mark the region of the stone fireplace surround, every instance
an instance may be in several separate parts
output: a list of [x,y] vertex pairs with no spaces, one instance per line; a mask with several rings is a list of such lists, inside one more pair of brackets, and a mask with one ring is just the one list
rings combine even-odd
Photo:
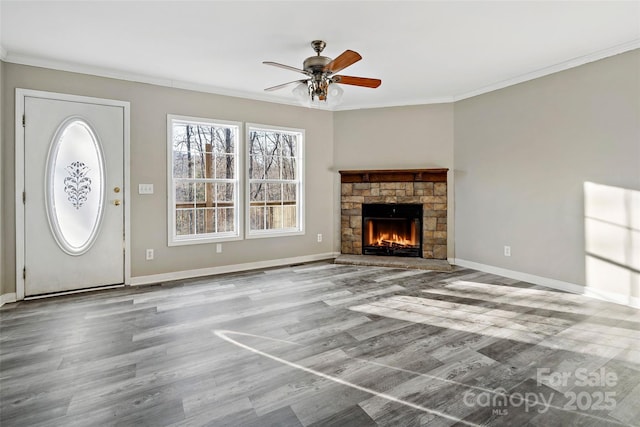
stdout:
[[362,204],[381,203],[423,204],[423,239],[422,258],[447,260],[447,168],[437,169],[366,170],[352,170],[338,171],[341,175],[341,254],[362,255]]

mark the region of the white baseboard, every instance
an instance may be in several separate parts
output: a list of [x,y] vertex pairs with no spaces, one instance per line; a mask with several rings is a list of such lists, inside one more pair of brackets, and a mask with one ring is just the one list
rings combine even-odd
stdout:
[[530,274],[506,269],[457,258],[453,260],[453,264],[463,267],[471,268],[472,269],[534,284],[571,293],[584,295],[592,298],[629,306],[635,308],[640,308],[640,298],[609,292],[596,290],[572,283]]
[[8,294],[4,294],[0,295],[0,307],[4,305],[6,303],[12,303],[17,301],[17,298],[16,293],[6,293]]
[[337,257],[340,254],[337,252],[326,253],[279,259],[237,264],[191,270],[182,271],[135,277],[131,277],[131,285],[133,286],[150,284],[205,276],[230,273],[265,268],[275,267],[294,264],[324,260]]

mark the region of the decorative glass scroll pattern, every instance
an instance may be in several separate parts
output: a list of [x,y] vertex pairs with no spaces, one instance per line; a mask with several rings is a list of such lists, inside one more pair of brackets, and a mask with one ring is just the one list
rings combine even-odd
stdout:
[[105,166],[100,143],[90,125],[83,118],[73,117],[62,123],[52,141],[47,162],[46,201],[49,223],[54,237],[61,249],[70,255],[79,256],[89,250],[95,241],[102,221],[105,193]]
[[68,199],[76,209],[80,209],[87,200],[88,195],[91,190],[91,178],[87,176],[89,169],[83,162],[77,161],[66,167],[69,174],[64,180],[64,190],[68,197]]

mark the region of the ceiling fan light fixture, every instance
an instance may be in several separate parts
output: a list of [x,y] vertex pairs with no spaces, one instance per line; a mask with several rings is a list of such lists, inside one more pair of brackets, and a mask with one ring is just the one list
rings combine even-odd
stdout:
[[328,89],[327,99],[327,103],[331,106],[335,106],[339,104],[342,100],[343,95],[344,91],[340,85],[330,82]]
[[304,106],[309,106],[310,98],[310,89],[307,82],[301,82],[297,85],[296,85],[292,91],[293,94],[300,103]]
[[312,108],[313,107],[321,107],[327,104],[326,99],[326,95],[321,97],[316,93],[317,87],[315,88],[311,81],[306,81],[308,82],[298,84],[292,91],[292,92],[298,101],[301,106]]
[[296,97],[301,98],[307,98],[309,94],[309,89],[307,83],[302,82],[297,85],[296,85],[292,91],[292,92]]
[[310,94],[313,102],[316,98],[320,101],[326,101],[328,93],[328,89],[330,81],[324,76],[321,78],[312,80],[310,86]]

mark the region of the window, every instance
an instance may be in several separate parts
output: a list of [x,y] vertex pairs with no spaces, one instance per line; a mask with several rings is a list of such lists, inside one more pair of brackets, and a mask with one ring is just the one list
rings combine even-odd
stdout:
[[303,146],[304,130],[280,128],[260,125],[247,125],[247,203],[248,207],[247,222],[247,237],[270,237],[277,235],[303,234]]
[[239,205],[239,167],[240,124],[235,122],[227,122],[168,115],[169,203],[169,245],[204,243],[213,241],[234,240],[241,238],[239,215],[241,209]]

